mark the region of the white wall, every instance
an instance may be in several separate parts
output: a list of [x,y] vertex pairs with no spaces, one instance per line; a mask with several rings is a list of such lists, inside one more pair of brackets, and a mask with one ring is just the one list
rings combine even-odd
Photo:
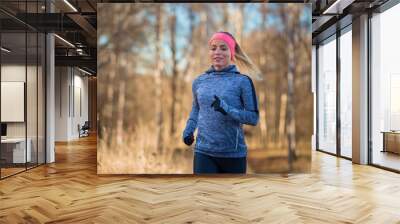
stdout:
[[1,81],[1,108],[5,108],[1,110],[1,122],[24,122],[25,120],[24,116],[25,88],[25,82],[9,82]]
[[[11,81],[26,82],[25,78],[26,74],[26,69],[25,65],[19,65],[15,64],[13,65],[2,65],[1,68],[1,81],[8,82],[6,81]],[[7,136],[10,137],[25,137],[25,122],[7,122]],[[30,66],[27,67],[28,74],[32,74],[33,69],[36,75],[36,67]],[[27,96],[30,97],[36,97],[36,89],[34,93],[27,92]],[[33,114],[28,114],[28,119],[29,121],[33,120],[33,118],[29,116]],[[3,110],[7,110],[7,108],[0,108]],[[27,126],[31,128],[31,125]],[[32,101],[27,99],[29,101],[28,102]]]
[[[2,65],[1,68],[1,81],[18,81],[25,82],[26,69],[25,65]],[[7,123],[7,136],[10,137],[25,137],[25,123],[23,122],[10,122],[12,123]],[[6,110],[6,108],[1,108],[2,110]]]
[[[2,65],[1,68],[1,81],[21,81],[25,82],[25,75],[26,73],[25,68],[26,70],[25,65]],[[28,68],[29,70],[29,67]]]
[[[69,67],[56,67],[56,76],[55,107],[55,122],[56,124],[55,141],[67,141],[79,138],[78,128],[78,124],[83,125],[88,119],[88,78],[81,72],[75,68]],[[81,106],[81,114],[79,108],[80,104]]]
[[[26,108],[24,102],[20,112],[24,114],[26,111],[26,120],[19,122],[5,122],[7,125],[7,138],[25,138],[26,135],[29,140],[29,148],[31,148],[32,161],[35,162],[38,157],[40,163],[44,163],[45,156],[44,127],[45,123],[44,116],[44,87],[43,79],[44,75],[42,72],[41,66],[38,67],[29,65],[26,68],[25,64],[3,64],[1,67],[2,82],[24,82],[26,85]],[[2,112],[11,113],[17,113],[10,107],[1,107]],[[2,98],[7,97],[7,95],[2,95]]]
[[68,92],[68,88],[70,81],[69,82],[70,77],[68,75],[68,67],[56,67],[55,70],[55,141],[68,141],[68,99],[69,101]]
[[74,84],[74,93],[75,95],[73,97],[75,101],[73,110],[75,111],[74,116],[72,120],[72,126],[71,135],[75,137],[78,137],[79,133],[77,128],[78,124],[83,125],[85,121],[88,121],[88,77],[86,76],[81,76],[84,74],[79,71],[79,70],[75,70],[74,81],[73,86]]

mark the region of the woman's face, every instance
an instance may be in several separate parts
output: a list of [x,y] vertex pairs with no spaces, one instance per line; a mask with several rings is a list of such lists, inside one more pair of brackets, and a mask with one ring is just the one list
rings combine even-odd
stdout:
[[212,64],[216,70],[220,70],[225,67],[229,65],[231,62],[231,53],[229,48],[225,42],[221,40],[213,40],[210,45],[209,48],[209,56]]

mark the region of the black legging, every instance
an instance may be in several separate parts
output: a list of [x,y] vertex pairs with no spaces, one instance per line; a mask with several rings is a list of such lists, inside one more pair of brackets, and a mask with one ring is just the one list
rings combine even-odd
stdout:
[[194,174],[201,174],[224,173],[246,173],[247,157],[231,158],[214,157],[205,154],[196,152],[194,156],[193,170]]

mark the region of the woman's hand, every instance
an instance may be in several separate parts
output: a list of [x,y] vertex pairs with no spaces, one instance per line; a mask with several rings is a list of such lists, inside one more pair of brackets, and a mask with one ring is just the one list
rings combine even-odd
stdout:
[[192,132],[191,134],[185,137],[184,139],[184,143],[189,146],[192,145],[193,141],[194,143],[194,137]]
[[226,111],[221,107],[221,101],[218,96],[214,95],[214,99],[215,99],[211,105],[211,107],[213,107],[215,111],[218,111],[225,115],[227,115]]

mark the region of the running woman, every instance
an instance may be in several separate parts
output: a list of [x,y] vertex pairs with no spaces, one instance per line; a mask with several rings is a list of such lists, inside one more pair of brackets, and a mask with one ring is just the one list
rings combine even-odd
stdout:
[[194,142],[194,133],[197,127],[197,135],[194,150],[193,173],[198,174],[223,173],[246,173],[247,159],[247,146],[245,140],[243,129],[243,124],[256,126],[259,120],[259,113],[256,93],[252,80],[249,76],[240,73],[236,66],[237,61],[245,66],[254,71],[258,71],[250,59],[242,50],[233,36],[227,32],[217,32],[210,39],[208,43],[211,66],[207,71],[196,78],[192,84],[192,91],[193,97],[191,113],[186,123],[182,138],[185,144],[189,146]]

